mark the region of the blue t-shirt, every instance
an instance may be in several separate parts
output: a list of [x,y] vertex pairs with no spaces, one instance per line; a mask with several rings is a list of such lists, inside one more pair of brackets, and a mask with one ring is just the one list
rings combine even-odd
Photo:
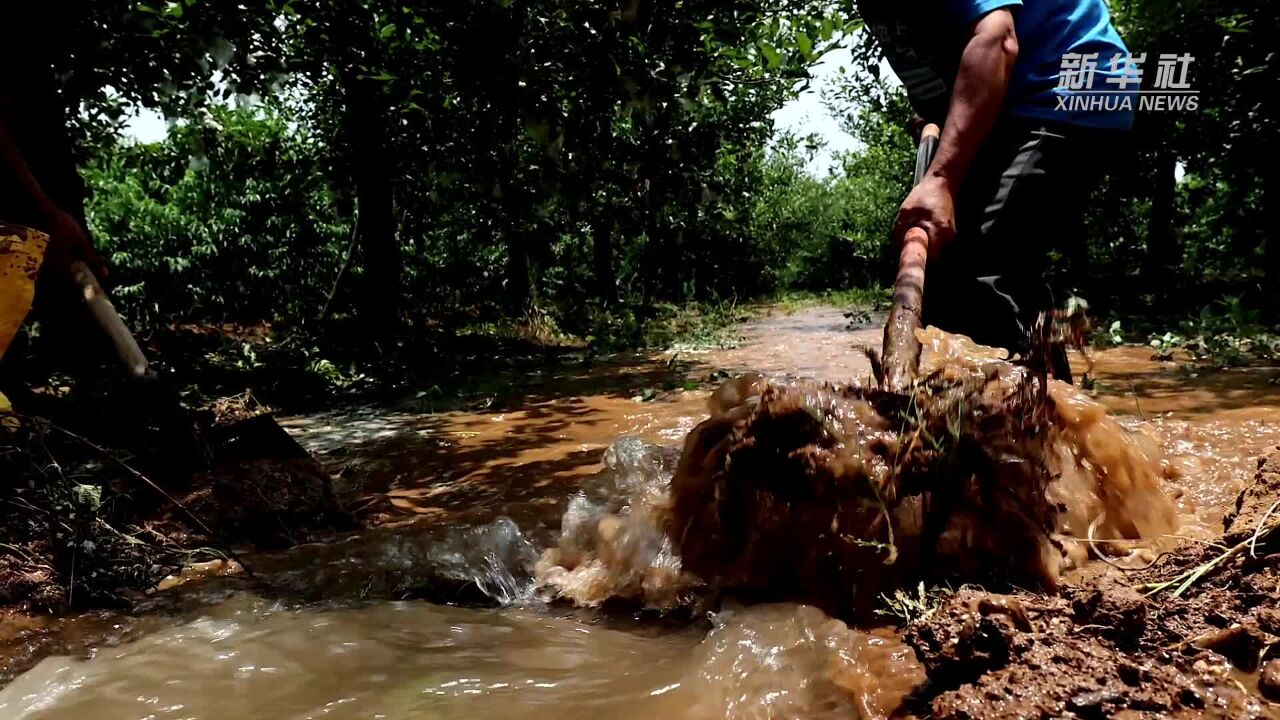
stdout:
[[1126,62],[1129,52],[1113,25],[1104,0],[959,0],[922,4],[891,0],[858,0],[862,18],[883,49],[888,62],[905,87],[915,111],[932,122],[944,121],[962,52],[971,35],[972,26],[983,16],[1003,7],[1013,11],[1019,50],[1002,112],[1014,116],[1089,127],[1122,129],[1131,127],[1138,84]]

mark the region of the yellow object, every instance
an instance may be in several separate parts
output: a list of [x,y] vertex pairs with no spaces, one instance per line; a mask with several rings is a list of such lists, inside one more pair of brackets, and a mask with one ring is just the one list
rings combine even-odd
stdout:
[[0,430],[13,431],[20,428],[20,422],[14,413],[11,403],[3,393],[0,393]]
[[0,358],[4,355],[30,310],[34,296],[36,277],[43,260],[48,238],[44,233],[25,227],[0,223]]

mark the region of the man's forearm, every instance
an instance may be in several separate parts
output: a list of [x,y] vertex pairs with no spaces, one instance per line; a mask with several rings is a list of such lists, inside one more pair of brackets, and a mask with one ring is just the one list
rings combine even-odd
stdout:
[[991,128],[1004,100],[1018,51],[1013,16],[1008,9],[1000,9],[987,14],[976,23],[972,35],[963,52],[939,146],[928,174],[943,181],[954,192],[967,172],[977,150]]

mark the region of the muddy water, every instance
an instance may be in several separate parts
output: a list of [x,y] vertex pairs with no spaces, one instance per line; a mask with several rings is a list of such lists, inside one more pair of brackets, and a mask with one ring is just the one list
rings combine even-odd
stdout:
[[[540,604],[530,580],[539,549],[553,545],[566,504],[582,487],[589,496],[605,449],[621,435],[672,446],[705,414],[706,390],[653,391],[723,371],[841,379],[867,375],[870,365],[852,346],[879,344],[877,328],[849,331],[839,311],[823,309],[770,317],[748,327],[740,347],[562,370],[564,391],[507,412],[430,414],[408,407],[292,419],[289,428],[357,494],[386,493],[396,526],[326,546],[311,546],[258,560],[265,587],[192,583],[175,591],[171,612],[137,621],[106,615],[82,624],[77,633],[122,636],[79,657],[52,656],[0,691],[0,718],[277,718],[596,717],[883,717],[922,677],[909,651],[891,635],[854,631],[808,607],[778,604],[728,612],[707,621],[636,619],[628,610],[574,611]],[[1168,452],[1181,512],[1212,524],[1254,470],[1254,457],[1280,442],[1280,391],[1274,371],[1184,372],[1177,364],[1154,362],[1142,348],[1121,348],[1096,354],[1097,397],[1139,432],[1152,433]],[[439,576],[478,579],[498,606],[488,610],[382,599]]]
[[386,602],[365,607],[288,610],[245,594],[210,609],[198,620],[160,631],[125,646],[103,650],[92,661],[72,663],[51,659],[8,686],[0,697],[0,716],[8,718],[510,718],[514,717],[617,718],[858,717],[860,699],[867,709],[884,713],[885,700],[920,678],[907,673],[880,685],[875,672],[907,661],[900,646],[877,636],[857,633],[811,609],[764,605],[721,619],[709,634],[691,631],[657,636],[616,630],[552,616],[540,610],[477,611],[417,602]]
[[[1112,413],[1127,418],[1130,427],[1154,434],[1162,444],[1174,471],[1172,490],[1182,493],[1178,500],[1181,511],[1196,517],[1204,526],[1218,528],[1225,509],[1254,474],[1258,457],[1280,445],[1280,368],[1254,368],[1223,370],[1196,368],[1185,362],[1154,361],[1150,350],[1141,346],[1114,348],[1095,353],[1097,385],[1095,396]],[[1073,368],[1084,368],[1084,361],[1078,356],[1072,356]]]
[[867,326],[853,331],[840,311],[828,308],[790,315],[778,314],[745,327],[741,345],[705,352],[687,351],[592,367],[567,367],[547,383],[573,389],[507,412],[426,414],[411,408],[392,412],[381,409],[291,419],[283,423],[314,453],[342,475],[358,478],[365,493],[385,493],[400,512],[439,520],[508,514],[518,521],[558,521],[566,489],[600,469],[602,452],[619,436],[635,436],[647,442],[677,446],[705,413],[707,390],[656,392],[665,384],[677,385],[751,371],[794,378],[851,378],[869,375],[870,363],[854,346],[879,347],[880,328]]

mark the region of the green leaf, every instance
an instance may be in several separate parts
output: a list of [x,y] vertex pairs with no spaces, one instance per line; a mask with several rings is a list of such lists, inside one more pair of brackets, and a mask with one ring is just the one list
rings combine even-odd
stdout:
[[811,58],[813,54],[813,44],[811,38],[806,34],[802,32],[796,34],[796,43],[799,50],[804,55],[806,59]]
[[766,42],[761,42],[759,47],[766,60],[766,67],[769,69],[777,68],[781,63],[782,58],[780,52],[772,45]]
[[831,39],[834,33],[835,25],[831,18],[824,18],[821,22],[819,36],[821,40],[826,41]]

